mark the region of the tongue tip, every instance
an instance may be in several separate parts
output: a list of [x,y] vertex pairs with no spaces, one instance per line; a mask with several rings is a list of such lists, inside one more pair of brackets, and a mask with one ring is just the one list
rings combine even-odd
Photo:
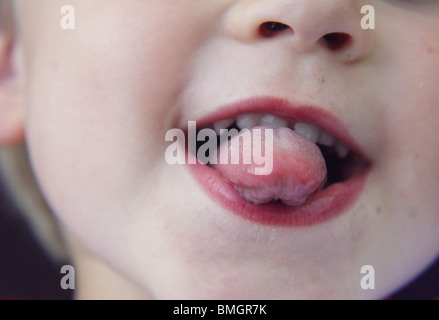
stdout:
[[[225,179],[231,183],[244,199],[255,204],[260,204],[278,200],[290,206],[298,206],[304,203],[310,195],[323,186],[327,174],[325,161],[317,145],[288,128],[271,129],[273,134],[272,143],[262,132],[259,145],[253,148],[255,140],[253,134],[256,128],[248,130],[249,134],[240,134],[232,138],[227,144],[221,145],[218,149],[218,163],[216,167]],[[220,157],[221,152],[227,152],[229,156],[235,152],[239,152],[239,164],[221,164]],[[254,158],[255,151],[260,155],[265,154],[264,163],[260,165],[255,163]],[[243,164],[243,150],[251,153],[252,162],[248,164]],[[266,175],[257,175],[257,171],[264,173],[263,169],[267,169]],[[233,143],[240,140],[234,139],[241,139],[237,147],[232,147]],[[267,161],[272,163],[267,168]],[[270,129],[260,127],[256,129]]]

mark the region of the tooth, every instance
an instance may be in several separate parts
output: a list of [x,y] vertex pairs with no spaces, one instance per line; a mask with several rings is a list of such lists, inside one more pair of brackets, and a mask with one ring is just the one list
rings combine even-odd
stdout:
[[335,141],[335,138],[330,134],[324,131],[322,131],[320,137],[318,141],[319,144],[330,147],[334,145]]
[[250,129],[258,125],[260,120],[261,116],[256,114],[245,114],[247,115],[242,115],[237,118],[237,126],[241,129]]
[[225,119],[227,120],[222,120],[214,123],[213,126],[213,128],[218,136],[220,133],[220,129],[226,129],[233,124],[235,120],[233,119]]
[[346,145],[338,141],[335,144],[335,148],[337,153],[340,158],[345,158],[348,154],[350,150],[349,149]]
[[294,129],[295,132],[301,135],[315,143],[319,140],[320,133],[321,131],[317,126],[310,124],[299,122],[295,124]]
[[278,128],[287,127],[288,123],[288,122],[283,119],[280,118],[273,115],[267,114],[262,117],[259,123],[261,126],[265,126],[273,129]]

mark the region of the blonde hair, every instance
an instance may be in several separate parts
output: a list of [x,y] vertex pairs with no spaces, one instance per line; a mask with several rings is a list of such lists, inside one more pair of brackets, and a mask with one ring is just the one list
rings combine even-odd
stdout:
[[[17,146],[0,149],[0,169],[1,177],[7,189],[7,191],[30,226],[34,234],[45,249],[49,252],[50,256],[56,259],[64,259],[67,257],[63,239],[60,230],[59,225],[45,201],[36,182],[31,166],[25,142]],[[0,33],[8,37],[14,36],[14,25],[13,0],[0,0]]]
[[5,32],[3,33],[11,34],[13,31],[13,9],[12,11],[13,4],[13,0],[0,0],[0,32]]

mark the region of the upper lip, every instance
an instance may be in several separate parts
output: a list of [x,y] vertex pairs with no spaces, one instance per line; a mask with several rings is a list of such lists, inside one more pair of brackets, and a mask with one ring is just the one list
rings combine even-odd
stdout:
[[[335,138],[347,146],[353,152],[359,155],[365,160],[369,162],[364,152],[358,145],[344,125],[333,115],[329,112],[319,107],[311,105],[296,105],[285,99],[265,96],[266,97],[255,97],[242,100],[222,106],[216,111],[208,115],[196,120],[197,128],[205,127],[219,121],[236,117],[243,114],[258,113],[270,114],[284,118],[292,121],[303,122],[316,125],[323,130],[329,133]],[[187,125],[182,129],[187,131]]]

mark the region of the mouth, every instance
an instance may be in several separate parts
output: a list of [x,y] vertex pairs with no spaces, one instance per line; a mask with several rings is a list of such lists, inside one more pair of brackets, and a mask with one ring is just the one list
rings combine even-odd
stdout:
[[[268,97],[244,100],[224,107],[216,113],[197,121],[197,133],[201,130],[206,128],[214,130],[217,134],[217,147],[220,148],[220,129],[234,129],[239,130],[260,127],[293,131],[318,147],[326,165],[326,177],[324,183],[302,203],[294,206],[286,204],[278,199],[274,199],[258,204],[242,196],[236,186],[223,176],[222,172],[214,166],[197,162],[188,166],[193,176],[210,198],[228,210],[244,219],[264,225],[293,227],[298,226],[309,226],[324,222],[345,212],[353,205],[363,189],[371,164],[347,131],[335,117],[319,108],[308,106],[294,107],[286,100]],[[190,151],[186,148],[186,157],[196,157],[200,144],[197,144],[196,150]]]

